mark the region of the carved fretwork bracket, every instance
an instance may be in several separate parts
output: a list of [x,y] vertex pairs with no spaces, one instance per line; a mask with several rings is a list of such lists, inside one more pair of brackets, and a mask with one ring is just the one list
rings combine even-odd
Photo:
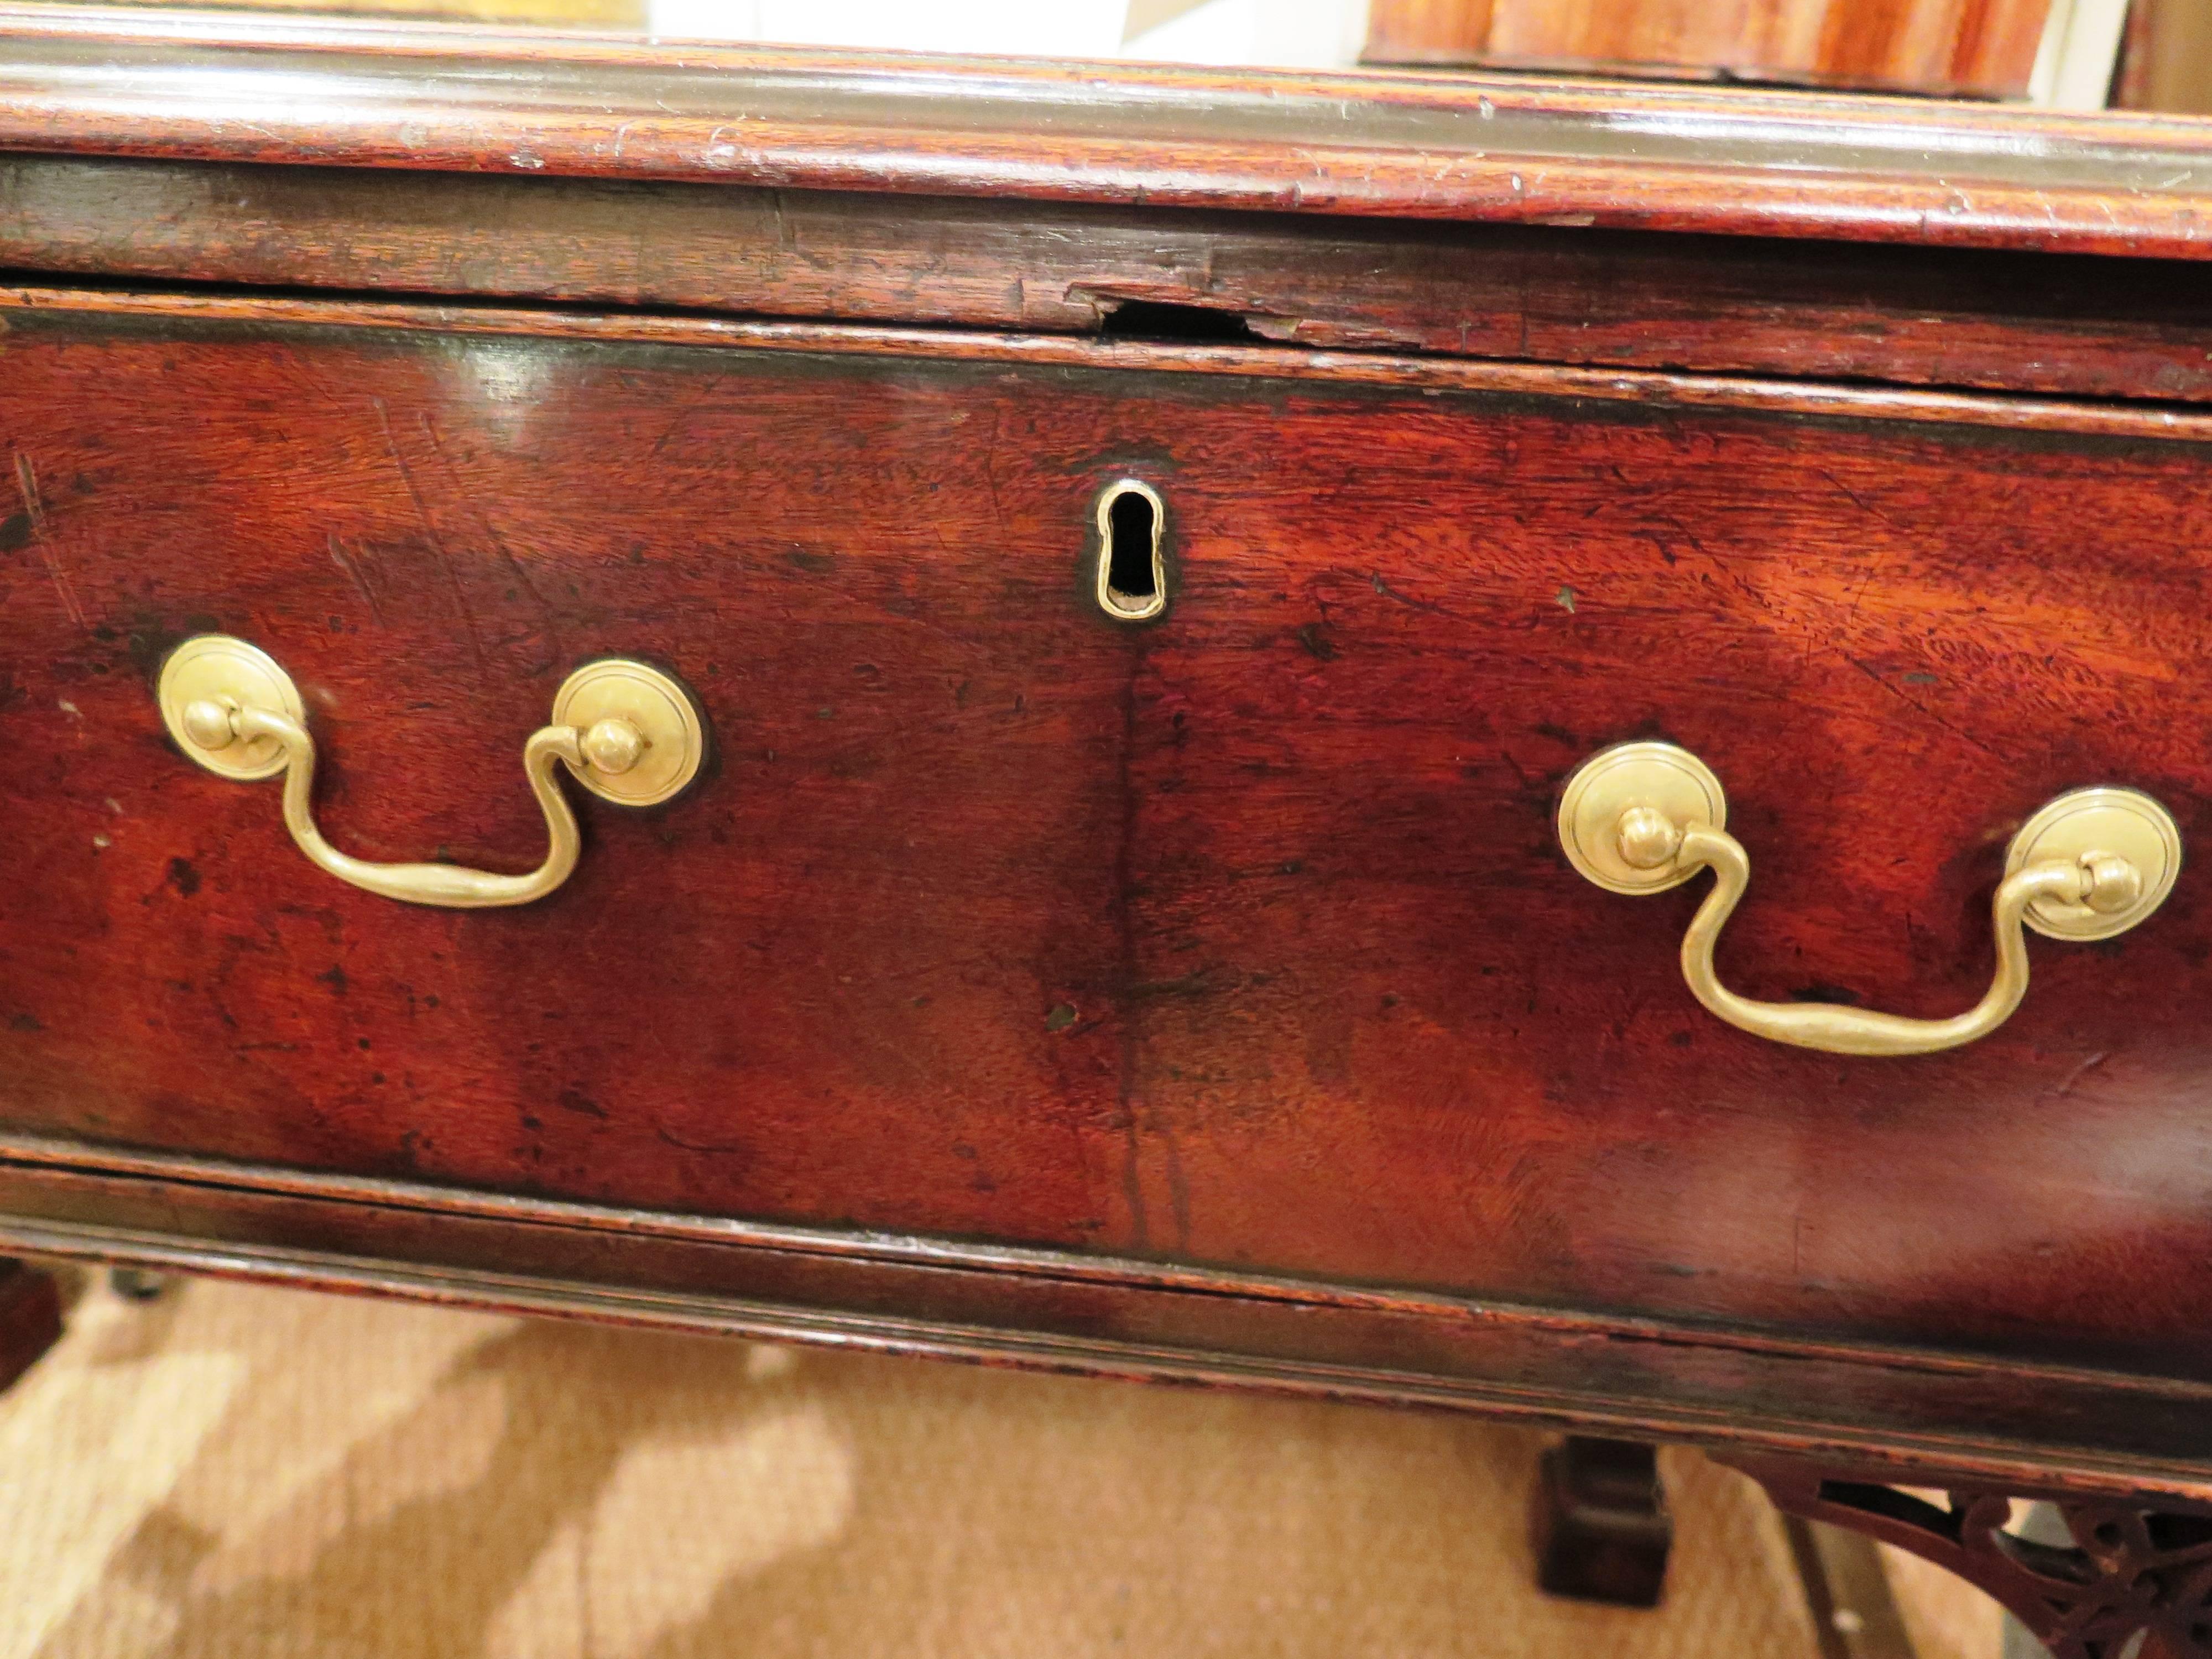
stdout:
[[[1788,1460],[1720,1454],[1719,1459],[1758,1480],[1783,1512],[1861,1532],[1932,1560],[1991,1595],[2049,1646],[2057,1659],[2212,1659],[2212,1505],[2160,1495],[2140,1499],[2039,1489],[2002,1491],[1947,1479],[1832,1469]],[[2057,1506],[2071,1534],[2071,1544],[2045,1543],[2023,1536],[2012,1526],[2014,1498],[2041,1498]],[[1942,1490],[1941,1503],[1919,1494],[1930,1487]]]

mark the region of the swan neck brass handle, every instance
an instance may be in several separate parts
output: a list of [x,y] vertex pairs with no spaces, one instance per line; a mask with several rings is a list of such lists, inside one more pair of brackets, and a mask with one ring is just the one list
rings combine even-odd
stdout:
[[1717,939],[1749,886],[1750,855],[1724,828],[1726,800],[1717,779],[1695,757],[1670,744],[1641,742],[1602,751],[1579,768],[1562,799],[1559,827],[1570,860],[1589,879],[1616,892],[1662,891],[1710,869],[1715,882],[1683,937],[1680,963],[1692,994],[1711,1013],[1751,1034],[1796,1047],[1856,1055],[1909,1055],[1957,1048],[1990,1034],[2020,1006],[2029,982],[2025,929],[2076,940],[2111,937],[2138,924],[2162,903],[2179,869],[2179,830],[2162,805],[2136,791],[2105,787],[2075,790],[2045,805],[2015,835],[1990,906],[1997,965],[1988,991],[1972,1008],[1948,1018],[1923,1020],[1832,1004],[1762,1001],[1741,996],[1722,983],[1713,962]]
[[1679,833],[1678,863],[1712,870],[1716,881],[1684,936],[1680,956],[1684,978],[1698,1002],[1722,1019],[1756,1036],[1798,1047],[1859,1055],[1913,1055],[1962,1046],[1990,1034],[2020,1006],[2030,980],[2023,922],[2031,902],[2044,898],[2103,911],[2140,897],[2141,872],[2123,858],[2100,859],[2095,866],[2054,861],[2032,864],[2005,878],[1995,892],[1991,913],[1998,964],[1987,992],[1972,1009],[1944,1019],[1923,1019],[1818,1002],[1769,1003],[1741,996],[1720,982],[1713,958],[1718,936],[1746,891],[1749,878],[1749,858],[1741,842],[1723,830],[1697,827]]
[[581,842],[578,821],[557,780],[562,768],[595,793],[623,805],[643,805],[673,798],[696,776],[703,750],[703,729],[688,694],[677,681],[642,664],[616,659],[586,664],[556,695],[552,721],[524,744],[523,773],[548,827],[548,852],[538,867],[525,874],[503,874],[442,863],[383,863],[358,859],[333,847],[314,821],[313,795],[317,751],[292,680],[265,653],[235,639],[210,635],[185,641],[164,665],[159,695],[165,721],[185,753],[212,771],[240,780],[283,775],[283,814],[292,839],[312,863],[328,873],[380,896],[432,906],[471,908],[520,905],[542,898],[564,884],[577,865]]
[[310,861],[326,872],[374,894],[405,902],[450,908],[488,908],[528,903],[553,891],[571,875],[581,851],[578,820],[552,775],[556,759],[579,770],[584,763],[578,732],[567,726],[548,726],[534,733],[525,744],[525,774],[546,822],[550,846],[543,863],[527,874],[508,876],[441,863],[380,863],[356,858],[333,848],[313,819],[312,799],[317,750],[306,726],[283,714],[264,708],[233,708],[205,700],[186,708],[186,726],[214,739],[204,745],[213,750],[264,738],[276,742],[286,755],[282,810],[287,830]]

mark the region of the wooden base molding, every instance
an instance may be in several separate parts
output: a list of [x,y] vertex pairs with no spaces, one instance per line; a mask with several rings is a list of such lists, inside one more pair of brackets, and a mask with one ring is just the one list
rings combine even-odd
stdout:
[[1679,1323],[931,1238],[803,1228],[453,1190],[414,1182],[328,1176],[89,1146],[0,1138],[0,1249],[484,1308],[1018,1365],[1062,1372],[1246,1388],[1388,1404],[1440,1407],[1622,1439],[1687,1442],[1786,1457],[1814,1451],[1907,1476],[2108,1493],[2212,1491],[2202,1430],[2212,1389],[2191,1382],[1869,1345],[1818,1343]]

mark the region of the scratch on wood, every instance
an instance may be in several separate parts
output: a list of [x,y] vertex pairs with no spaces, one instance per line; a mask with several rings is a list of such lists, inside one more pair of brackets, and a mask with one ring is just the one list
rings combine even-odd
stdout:
[[719,392],[727,375],[717,373],[714,374],[690,397],[684,400],[674,412],[667,426],[652,445],[646,458],[648,463],[657,460],[665,447],[683,429],[694,413]]
[[543,623],[547,655],[538,672],[550,668],[561,652],[557,614],[530,576],[528,570],[494,526],[475,495],[465,488],[427,416],[419,416],[421,428],[446,475],[449,487],[466,503],[484,536],[539,613]]
[[15,456],[15,471],[29,526],[32,541],[72,623],[82,629],[87,624],[84,615],[46,532],[46,522],[32,462],[27,453],[18,451]]
[[1375,592],[1414,611],[1436,616],[1449,616],[1453,614],[1442,606],[1410,597],[1386,583],[1379,573],[1370,573],[1368,580]]
[[991,431],[984,444],[979,469],[982,475],[992,503],[994,524],[1002,530],[1009,523],[996,476],[1000,447],[1002,438],[1002,416],[995,403],[993,408]]
[[329,547],[333,560],[347,574],[368,605],[374,622],[380,627],[385,625],[386,620],[376,596],[354,558],[348,553],[334,532],[329,535]]
[[2044,1098],[2046,1103],[2065,1099],[2085,1076],[2102,1065],[2107,1058],[2106,1051],[2093,1051],[2075,1066],[2068,1073]]
[[1999,752],[1990,744],[1943,717],[1887,682],[1879,671],[1855,656],[1844,653],[1843,660],[1868,678],[1884,691],[1904,703],[1942,731],[1985,754],[1996,755]]
[[477,664],[481,669],[485,664],[485,654],[477,624],[453,561],[438,534],[426,503],[397,443],[386,403],[381,398],[372,398],[389,453],[413,506],[428,544],[452,587]]
[[1849,500],[1859,510],[1893,527],[1899,527],[1896,520],[1846,484],[1830,470],[1818,469],[1819,475]]

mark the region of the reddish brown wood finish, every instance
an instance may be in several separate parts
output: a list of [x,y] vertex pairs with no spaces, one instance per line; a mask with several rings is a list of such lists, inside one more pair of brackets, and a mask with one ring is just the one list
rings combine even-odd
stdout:
[[[1723,966],[1749,993],[1838,994],[1922,1014],[1970,1001],[1990,970],[1984,905],[2008,829],[2047,795],[2091,781],[2142,786],[2204,833],[2202,422],[2120,411],[1614,377],[1417,363],[1054,345],[1052,355],[942,336],[746,350],[299,324],[368,309],[145,305],[137,314],[10,310],[0,420],[21,504],[5,525],[12,653],[0,810],[19,830],[19,883],[0,948],[5,1121],[18,1131],[629,1206],[1001,1241],[1759,1328],[2201,1376],[2212,1152],[2202,1017],[2206,921],[2195,866],[2153,923],[2108,947],[2038,945],[2028,1006],[1992,1040],[1924,1060],[1848,1060],[1762,1045],[1703,1016],[1674,965],[1692,896],[1613,898],[1565,870],[1548,821],[1559,779],[1605,741],[1663,732],[1720,770],[1757,873]],[[518,867],[535,854],[515,755],[568,665],[604,650],[664,659],[700,693],[720,760],[695,796],[642,817],[589,805],[586,862],[555,898],[519,912],[438,913],[377,901],[313,872],[283,839],[274,793],[195,769],[161,738],[149,678],[169,642],[209,627],[255,638],[299,678],[325,744],[325,823],[353,850]],[[1156,627],[1109,624],[1084,599],[1094,492],[1133,474],[1167,501],[1175,604]]]
[[1335,1286],[1120,1258],[655,1213],[10,1139],[0,1149],[0,1243],[28,1251],[536,1315],[565,1316],[1127,1378],[1280,1390],[1369,1403],[1467,1409],[1541,1425],[1850,1462],[1888,1473],[2028,1489],[2058,1482],[2080,1492],[2198,1493],[2212,1488],[2212,1455],[2203,1433],[2212,1385],[1489,1303],[1402,1291]]
[[307,319],[320,325],[412,334],[740,349],[858,357],[946,357],[962,362],[1081,369],[1115,368],[1215,375],[1231,380],[1297,380],[1436,394],[1471,392],[1584,399],[1607,404],[1889,420],[2135,440],[2212,441],[2212,414],[2185,408],[1767,380],[1312,350],[1290,354],[1273,347],[1114,338],[1104,342],[1036,334],[948,334],[941,329],[832,325],[689,316],[346,300],[319,301],[304,312],[295,300],[270,295],[0,286],[0,311],[289,325]]
[[1200,307],[1204,316],[1165,320],[1304,347],[1405,349],[1449,356],[1857,379],[2124,398],[2212,400],[2212,288],[2180,262],[1837,245],[1811,258],[1801,242],[1496,226],[1474,227],[613,181],[19,155],[0,158],[0,266],[91,276],[527,299],[1067,333],[1133,329],[1126,302]]
[[[2041,1641],[2055,1659],[2190,1659],[2212,1657],[2212,1502],[2203,1493],[2193,1502],[2140,1495],[2128,1498],[2087,1498],[2059,1487],[1991,1487],[1977,1482],[1936,1481],[1941,1492],[1898,1491],[1888,1471],[1728,1453],[1723,1459],[1759,1480],[1778,1507],[1790,1516],[1845,1528],[1934,1561],[1990,1595]],[[2032,1496],[2054,1503],[2065,1526],[2058,1540],[2028,1535],[2013,1522],[2015,1500]]]
[[2018,99],[2027,98],[2051,0],[1892,0],[1878,6],[1855,0],[1742,0],[1728,6],[1683,5],[1677,0],[1614,0],[1604,4],[1562,5],[1555,0],[1373,0],[1364,59],[1382,64],[1465,64],[1790,82],[1943,95]]
[[1304,75],[657,46],[641,41],[279,18],[32,5],[0,8],[0,149],[633,179],[684,179],[786,187],[1702,232],[2197,258],[2212,253],[2212,126],[2187,118],[2100,118],[1863,98],[1380,74]]

